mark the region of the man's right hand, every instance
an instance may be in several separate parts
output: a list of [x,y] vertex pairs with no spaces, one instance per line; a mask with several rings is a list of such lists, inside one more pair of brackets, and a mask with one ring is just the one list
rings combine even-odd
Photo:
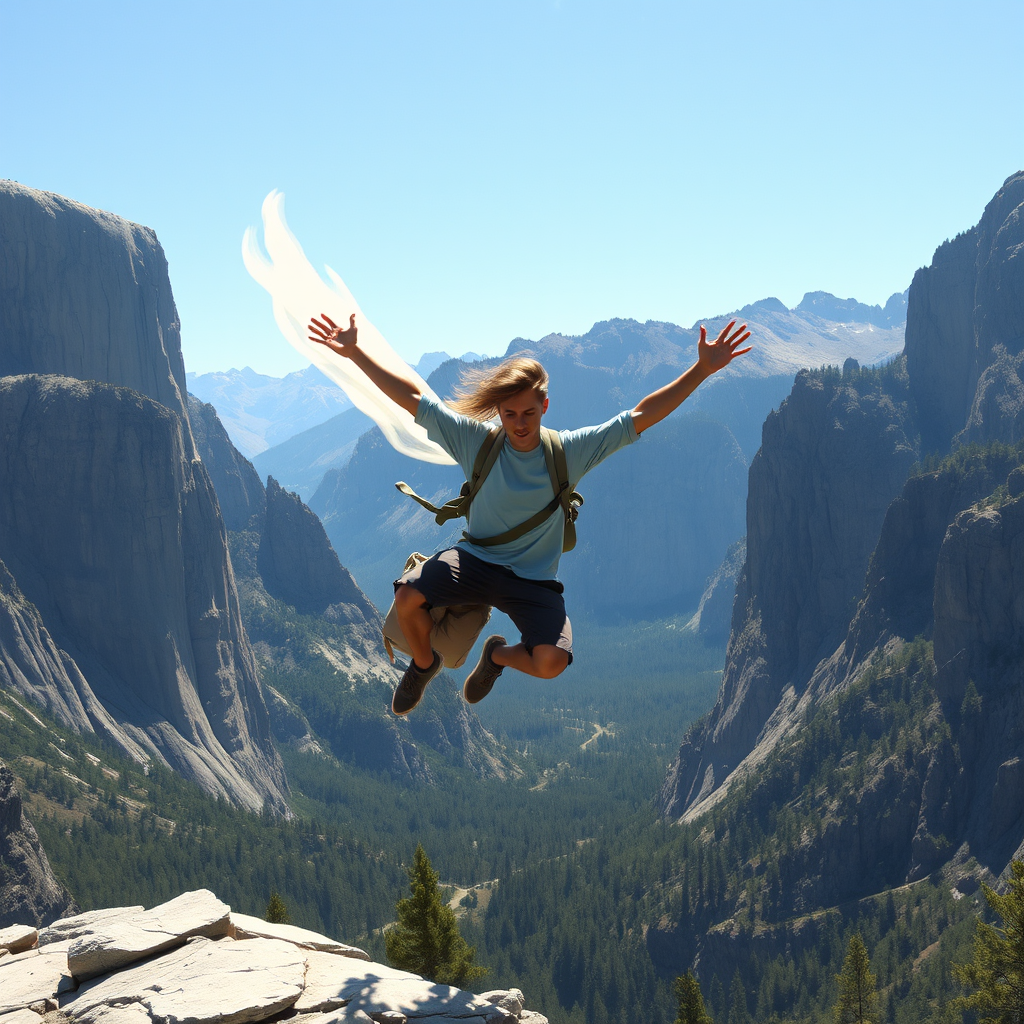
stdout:
[[355,313],[351,314],[348,330],[341,330],[326,314],[322,313],[321,317],[324,322],[312,317],[307,329],[310,331],[309,340],[326,346],[340,356],[350,358],[357,344],[357,329],[355,325]]

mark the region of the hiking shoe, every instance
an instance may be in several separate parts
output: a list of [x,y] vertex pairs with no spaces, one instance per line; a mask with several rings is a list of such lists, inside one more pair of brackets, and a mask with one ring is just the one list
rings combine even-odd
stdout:
[[492,661],[491,654],[496,646],[506,644],[504,636],[492,635],[485,641],[480,658],[476,666],[465,680],[463,692],[464,698],[470,704],[478,703],[489,694],[497,678],[501,675],[503,668]]
[[434,650],[432,665],[427,669],[422,669],[417,666],[414,660],[411,661],[393,695],[392,708],[393,713],[398,716],[404,716],[413,710],[420,701],[429,682],[441,670],[443,662],[440,655]]

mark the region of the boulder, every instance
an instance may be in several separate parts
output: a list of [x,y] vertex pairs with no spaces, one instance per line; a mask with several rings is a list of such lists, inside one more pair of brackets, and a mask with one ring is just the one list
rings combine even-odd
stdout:
[[117,917],[107,922],[94,932],[85,934],[73,941],[67,953],[67,963],[72,975],[80,981],[118,970],[131,963],[183,944],[189,937],[202,936],[210,938],[227,935],[230,928],[230,908],[206,889],[183,894],[175,899],[142,913]]
[[8,1013],[0,1013],[0,1024],[40,1024],[41,1018],[39,1014],[30,1009],[25,1008],[12,1011]]
[[486,992],[480,994],[480,998],[489,1001],[495,1005],[519,1017],[523,1011],[524,999],[522,991],[516,988],[506,990],[494,990]]
[[301,948],[370,961],[369,955],[361,949],[337,941],[315,932],[288,924],[271,923],[256,917],[232,912],[230,917],[235,939],[272,938],[290,942]]
[[146,910],[142,905],[118,908],[110,908],[91,911],[58,920],[40,930],[38,942],[41,947],[54,943],[65,942],[100,931],[112,922],[120,918],[137,916]]
[[375,981],[421,980],[417,975],[371,962],[367,967],[357,966],[330,953],[310,950],[306,958],[307,967],[305,979],[305,988],[295,1005],[296,1011],[326,1011],[346,1006],[371,978]]
[[344,988],[350,999],[349,1005],[362,1010],[375,1019],[383,1011],[397,1011],[422,1024],[432,1021],[467,1020],[474,1021],[478,1018],[482,1024],[517,1024],[516,1016],[498,1007],[481,997],[449,986],[430,982],[418,976],[395,977],[396,972],[377,964],[368,964],[360,977],[353,971]]
[[5,949],[11,953],[20,953],[30,949],[37,945],[39,932],[35,927],[15,924],[5,928],[0,928],[0,949]]
[[[62,1000],[61,1008],[80,1024],[112,1021],[108,1008],[135,1003],[147,1010],[149,1020],[173,1022],[177,1024],[237,1024],[268,1019],[293,1005],[303,990],[305,967],[304,952],[291,943],[270,939],[253,939],[241,943],[226,937],[217,941],[198,936],[179,949],[83,986],[77,993]],[[132,1019],[143,1020],[136,1012]]]
[[41,1013],[48,1009],[56,1009],[58,994],[74,987],[68,969],[66,956],[60,951],[50,952],[31,950],[24,953],[9,956],[0,961],[0,1014],[31,1007],[39,1007]]

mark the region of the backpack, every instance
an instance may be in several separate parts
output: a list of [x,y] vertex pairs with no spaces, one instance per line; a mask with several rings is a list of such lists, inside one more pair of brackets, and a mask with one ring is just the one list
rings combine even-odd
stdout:
[[[434,621],[430,636],[431,647],[441,655],[445,668],[457,668],[463,665],[470,651],[490,618],[491,607],[480,604],[468,604],[439,608],[431,608],[429,613]],[[411,657],[411,651],[399,625],[395,605],[393,601],[385,617],[382,631],[385,650],[393,665],[395,661],[395,649]],[[402,573],[404,575],[426,560],[428,556],[415,552],[408,557]]]
[[[477,538],[464,531],[463,539],[475,545],[490,546],[508,543],[517,539],[542,524],[561,506],[564,518],[562,552],[572,551],[576,543],[575,523],[584,499],[579,493],[569,489],[566,459],[560,436],[556,430],[541,427],[541,442],[554,496],[548,504],[524,522],[498,535],[487,538]],[[459,496],[438,507],[418,495],[405,483],[399,480],[395,487],[435,515],[436,522],[441,525],[453,518],[468,516],[470,506],[500,454],[505,438],[505,430],[496,425],[484,440],[477,454],[470,479],[462,485]]]

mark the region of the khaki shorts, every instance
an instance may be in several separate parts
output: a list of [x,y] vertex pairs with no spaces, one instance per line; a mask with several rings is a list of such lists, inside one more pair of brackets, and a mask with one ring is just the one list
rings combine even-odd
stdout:
[[395,581],[395,587],[410,585],[423,595],[429,608],[468,604],[486,604],[508,615],[517,628],[528,651],[539,645],[553,645],[566,652],[572,663],[572,628],[565,611],[562,584],[556,580],[531,580],[520,577],[506,567],[486,562],[456,546],[438,553]]

